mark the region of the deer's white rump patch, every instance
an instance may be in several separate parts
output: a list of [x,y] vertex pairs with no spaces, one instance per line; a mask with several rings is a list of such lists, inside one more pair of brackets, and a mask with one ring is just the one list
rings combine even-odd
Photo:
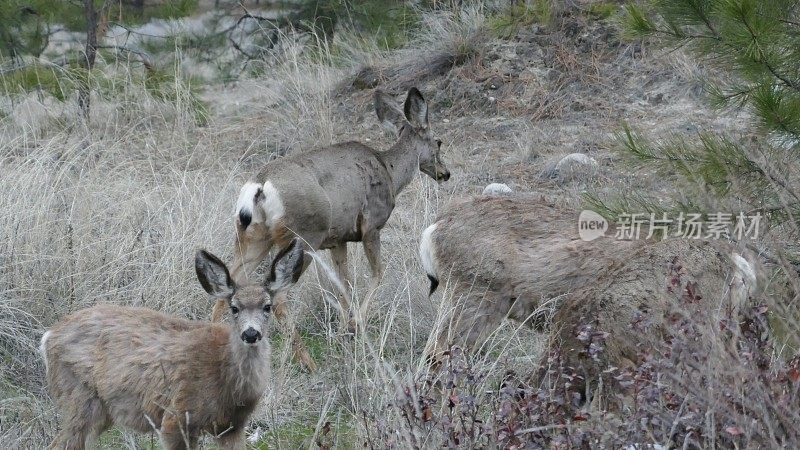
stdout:
[[264,199],[262,204],[267,225],[272,226],[285,215],[285,211],[284,206],[279,193],[277,189],[270,181],[266,181],[263,186]]
[[247,182],[242,186],[237,202],[235,214],[244,222],[245,227],[251,223],[263,223],[271,227],[284,216],[285,212],[284,206],[277,188],[270,181],[266,181],[263,185],[253,182]]
[[256,198],[262,190],[262,186],[258,183],[252,182],[246,182],[240,190],[240,194],[237,200],[235,211],[235,215],[238,216],[245,228],[252,222],[260,223],[264,221],[263,215],[256,206]]

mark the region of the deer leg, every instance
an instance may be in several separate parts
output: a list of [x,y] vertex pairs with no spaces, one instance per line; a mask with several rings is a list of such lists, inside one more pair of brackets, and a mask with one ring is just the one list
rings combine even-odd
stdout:
[[491,292],[473,293],[466,300],[467,304],[460,311],[453,326],[456,331],[455,338],[462,339],[465,350],[472,352],[478,350],[483,350],[483,346],[491,335],[497,330],[508,313],[508,309],[497,304],[497,297]]
[[65,425],[63,429],[58,434],[47,448],[49,450],[82,450],[86,448],[86,436],[82,427],[78,426]]
[[48,448],[54,450],[79,450],[88,448],[92,448],[93,444],[105,430],[109,428],[111,421],[100,399],[93,397],[87,400],[81,405],[79,410],[74,410],[72,415]]
[[380,281],[383,276],[383,266],[381,260],[381,251],[380,234],[379,230],[372,230],[364,235],[362,239],[363,247],[370,267],[371,275],[370,285],[366,296],[360,307],[358,320],[366,321],[369,310],[369,304],[372,300],[379,286]]
[[212,309],[211,322],[220,322],[224,313],[227,301],[223,299],[217,299]]
[[472,292],[458,299],[451,312],[449,312],[446,320],[442,325],[435,341],[430,349],[426,349],[425,354],[429,364],[432,369],[438,368],[443,361],[445,353],[453,344],[459,346],[466,351],[472,351],[479,350],[489,337],[500,325],[507,312],[497,308],[492,293],[478,293]]
[[[237,234],[235,246],[233,263],[231,265],[231,277],[236,282],[245,282],[248,276],[269,253],[272,247],[272,241],[266,228],[263,224],[251,224],[247,230],[243,230],[241,226],[237,222]],[[218,322],[222,320],[223,315],[227,308],[227,301],[223,299],[216,301],[212,311],[211,322]]]
[[102,401],[98,398],[93,398],[85,413],[91,422],[86,435],[86,448],[92,448],[94,443],[99,439],[100,435],[112,425],[111,419]]
[[197,436],[193,436],[189,430],[187,430],[177,414],[170,413],[166,413],[162,419],[160,434],[163,447],[168,450],[187,450],[196,448],[197,440]]
[[439,370],[442,364],[445,354],[449,347],[450,341],[450,331],[449,322],[442,325],[443,328],[437,333],[435,341],[427,346],[423,352],[423,355],[430,371],[434,372]]
[[68,429],[60,431],[47,449],[48,450],[82,450],[86,448],[84,438],[80,433],[80,431],[74,432]]
[[240,282],[246,280],[250,274],[267,255],[272,245],[272,241],[270,231],[264,223],[252,223],[245,230],[237,221],[236,228],[236,240],[234,244],[234,256],[233,261],[230,267],[231,276],[235,282]]
[[440,307],[447,311],[437,321],[437,331],[435,340],[427,345],[423,353],[426,361],[431,371],[437,371],[441,366],[452,345],[463,345],[463,342],[458,342],[459,336],[464,337],[458,332],[463,331],[460,321],[463,314],[463,303],[458,303],[451,311],[449,303],[443,302]]
[[307,350],[295,326],[293,318],[288,314],[287,301],[287,296],[286,292],[278,292],[273,300],[273,311],[278,322],[282,329],[284,336],[287,336],[291,343],[295,359],[310,372],[316,371],[316,365]]
[[343,285],[345,292],[340,292],[334,287],[340,306],[340,312],[339,326],[342,327],[346,326],[350,327],[351,314],[350,313],[349,297],[352,289],[351,279],[347,265],[347,245],[344,243],[330,249],[332,259],[337,277]]
[[237,428],[217,438],[217,443],[220,450],[246,450],[246,442],[244,428]]

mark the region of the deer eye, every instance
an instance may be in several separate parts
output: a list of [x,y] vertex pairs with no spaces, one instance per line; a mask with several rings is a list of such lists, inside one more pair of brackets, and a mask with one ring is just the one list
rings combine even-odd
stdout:
[[238,314],[240,310],[239,309],[238,307],[231,305],[231,311],[234,315]]
[[263,311],[266,313],[270,313],[272,308],[272,305],[270,304],[265,304],[263,308]]
[[436,139],[436,141],[438,148],[441,148],[442,143],[443,143],[440,139]]

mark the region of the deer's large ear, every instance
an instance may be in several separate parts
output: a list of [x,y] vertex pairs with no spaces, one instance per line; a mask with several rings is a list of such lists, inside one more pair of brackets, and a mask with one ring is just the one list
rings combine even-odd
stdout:
[[380,90],[376,90],[374,96],[374,103],[377,116],[383,128],[397,136],[398,136],[402,127],[407,124],[406,118],[400,108],[391,96]]
[[282,290],[297,282],[302,272],[304,260],[304,250],[303,245],[299,243],[296,237],[288,246],[280,251],[276,256],[272,264],[269,276],[267,280],[267,288],[274,292]]
[[405,117],[411,125],[417,128],[428,128],[429,123],[428,118],[428,108],[427,103],[420,92],[416,87],[412,87],[409,91],[404,104],[404,109]]
[[215,297],[220,298],[228,298],[232,296],[234,292],[234,284],[226,266],[219,258],[201,248],[196,254],[195,263],[195,267],[198,280],[206,292]]

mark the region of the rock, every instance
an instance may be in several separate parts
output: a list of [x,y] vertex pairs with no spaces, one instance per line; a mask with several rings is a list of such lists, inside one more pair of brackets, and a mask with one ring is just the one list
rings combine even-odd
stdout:
[[513,194],[513,190],[507,185],[503,183],[491,183],[485,187],[482,194],[490,196],[501,196]]
[[591,177],[595,175],[598,169],[598,163],[594,158],[582,153],[572,153],[561,158],[557,163],[546,168],[543,173],[543,177],[555,179],[560,183],[571,181],[582,178]]

